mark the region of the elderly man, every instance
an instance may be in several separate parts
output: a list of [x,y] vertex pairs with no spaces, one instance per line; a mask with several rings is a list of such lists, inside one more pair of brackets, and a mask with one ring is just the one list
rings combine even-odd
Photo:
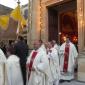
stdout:
[[35,41],[34,44],[34,49],[31,53],[27,60],[27,71],[28,73],[27,80],[28,78],[27,85],[49,85],[49,83],[51,80],[51,76],[50,72],[49,63],[46,53],[47,52],[42,51],[44,50],[39,47],[41,46],[39,41]]
[[59,59],[57,50],[53,47],[52,48],[52,43],[50,42],[48,42],[47,47],[47,53],[49,61],[50,68],[53,81],[52,82],[51,81],[52,85],[58,85],[59,83],[60,76],[60,72]]
[[6,68],[6,58],[2,50],[0,48],[0,85],[7,85],[7,81]]
[[40,49],[42,49],[45,53],[46,51],[45,44],[46,42],[41,41],[43,40],[39,40],[40,44]]
[[74,79],[74,69],[76,61],[78,54],[76,49],[73,43],[72,44],[67,36],[66,41],[66,42],[61,45],[59,53],[60,57],[60,64],[61,76],[61,80],[63,80],[70,81],[70,80]]

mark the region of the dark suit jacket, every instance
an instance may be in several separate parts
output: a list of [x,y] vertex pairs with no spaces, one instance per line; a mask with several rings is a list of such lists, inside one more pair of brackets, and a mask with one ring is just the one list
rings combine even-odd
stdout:
[[20,63],[22,64],[26,64],[26,60],[28,55],[28,46],[25,42],[21,41],[19,41],[19,42],[15,44],[14,49],[15,49],[15,53],[20,59]]

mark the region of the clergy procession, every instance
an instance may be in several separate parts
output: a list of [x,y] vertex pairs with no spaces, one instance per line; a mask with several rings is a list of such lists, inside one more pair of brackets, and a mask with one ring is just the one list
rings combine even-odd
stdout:
[[78,53],[75,46],[74,45],[70,40],[68,37],[67,37],[65,42],[60,46],[57,44],[55,40],[53,40],[49,42],[44,42],[41,40],[35,40],[33,44],[34,47],[32,51],[30,52],[29,53],[29,48],[24,39],[22,36],[18,36],[18,38],[15,42],[11,42],[7,47],[6,45],[6,54],[2,48],[0,50],[0,85],[60,85],[60,83],[67,82],[69,82],[75,79],[75,68],[77,64],[77,59]]

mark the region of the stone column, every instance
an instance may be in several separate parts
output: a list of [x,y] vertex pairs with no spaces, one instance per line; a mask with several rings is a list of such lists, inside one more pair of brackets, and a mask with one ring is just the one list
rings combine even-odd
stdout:
[[41,24],[42,22],[41,27],[41,38],[43,41],[47,41],[48,39],[48,11],[45,4],[44,0],[42,0],[41,3],[42,10],[40,11],[41,13]]
[[78,42],[79,50],[78,63],[78,75],[77,79],[80,81],[84,81],[85,83],[85,0],[77,0],[77,7],[78,21]]
[[79,52],[80,52],[84,49],[85,45],[85,40],[84,42],[85,38],[84,40],[85,36],[84,37],[85,34],[85,29],[84,24],[84,20],[85,10],[84,12],[85,8],[84,10],[85,1],[83,0],[77,0],[77,7],[78,21],[78,40]]
[[32,10],[31,12],[32,8],[32,0],[28,0],[29,4],[28,5],[28,11],[29,9],[28,14],[28,23],[27,36],[27,43],[29,46],[30,48],[31,38],[31,32],[30,32],[32,27],[31,23],[32,25],[32,19],[31,21],[32,15]]
[[40,0],[31,0],[31,4],[30,2],[31,7],[30,12],[31,12],[29,16],[30,19],[28,20],[29,24],[28,38],[28,43],[31,49],[32,47],[33,49],[33,44],[34,40],[39,39],[40,31]]

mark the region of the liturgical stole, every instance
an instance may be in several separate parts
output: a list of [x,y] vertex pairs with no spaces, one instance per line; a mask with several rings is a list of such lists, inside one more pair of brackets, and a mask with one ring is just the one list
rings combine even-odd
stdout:
[[63,72],[67,72],[68,68],[69,55],[69,51],[70,45],[69,43],[65,45],[65,48],[64,59]]
[[29,79],[31,74],[33,63],[37,54],[37,52],[35,50],[32,54],[32,56],[30,62],[28,66],[29,70],[28,77],[28,81]]

